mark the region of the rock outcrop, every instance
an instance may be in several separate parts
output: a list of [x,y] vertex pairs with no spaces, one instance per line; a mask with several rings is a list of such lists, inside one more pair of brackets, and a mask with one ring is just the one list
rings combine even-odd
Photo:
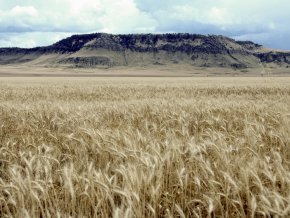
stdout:
[[290,64],[290,53],[266,50],[260,45],[247,41],[236,41],[228,37],[211,35],[207,36],[194,34],[139,34],[115,35],[100,33],[95,34],[75,35],[62,40],[50,46],[27,49],[15,48],[0,48],[0,65],[17,64],[26,64],[46,66],[79,67],[95,68],[98,67],[131,66],[163,65],[176,64],[188,64],[200,67],[228,67],[238,69],[258,67],[262,63],[275,63],[281,65],[286,65]]

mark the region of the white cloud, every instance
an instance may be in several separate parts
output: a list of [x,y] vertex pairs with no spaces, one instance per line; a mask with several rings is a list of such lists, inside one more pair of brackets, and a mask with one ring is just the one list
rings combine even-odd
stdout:
[[66,0],[67,6],[68,4],[69,9],[72,14],[82,14],[83,12],[94,11],[96,12],[99,11],[103,10],[103,5],[102,7],[101,1],[97,0],[83,0],[79,1],[73,0]]
[[18,47],[27,48],[36,47],[40,45],[45,45],[43,46],[49,45],[71,35],[73,33],[68,33],[48,32],[45,33],[41,32],[27,32],[25,33],[0,33],[0,43],[1,47],[13,47],[17,46]]
[[19,5],[15,6],[15,7],[11,9],[10,14],[8,11],[8,15],[13,16],[24,16],[37,17],[38,15],[38,11],[32,6],[17,6]]
[[232,24],[234,23],[234,20],[232,16],[228,11],[226,8],[221,8],[213,7],[206,13],[207,15],[205,17],[208,23],[210,23],[215,24],[220,26]]
[[[43,2],[43,5],[38,4],[25,6],[17,5],[8,10],[0,10],[0,31],[5,32],[11,31],[12,26],[13,32],[38,31],[62,31],[66,32],[70,31],[75,32],[87,32],[103,30],[109,30],[114,33],[121,32],[135,32],[139,30],[148,31],[154,31],[154,26],[156,21],[152,19],[150,15],[145,12],[141,12],[137,7],[134,0],[121,0],[117,1],[111,0],[81,0],[83,1],[67,0],[58,1],[56,0],[50,0],[52,1]],[[26,29],[20,28],[24,26],[28,28]],[[33,1],[25,0],[23,1],[31,2]]]
[[173,11],[172,9],[173,12],[171,16],[175,18],[176,19],[184,21],[193,20],[197,20],[199,17],[200,16],[199,11],[197,8],[190,7],[190,5],[177,5],[172,7]]
[[103,27],[102,32],[115,33],[123,33],[146,32],[153,32],[155,28],[156,21],[151,18],[148,14],[144,12],[140,12],[136,6],[135,2],[132,0],[121,0],[117,1],[111,0],[107,0],[109,1],[104,1],[104,6],[108,9],[104,11],[104,14],[99,20]]

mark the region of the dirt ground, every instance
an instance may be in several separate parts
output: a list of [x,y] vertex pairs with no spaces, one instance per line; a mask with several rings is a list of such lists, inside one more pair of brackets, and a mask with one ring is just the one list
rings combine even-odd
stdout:
[[29,66],[0,66],[0,77],[197,77],[220,76],[227,76],[231,77],[238,76],[256,76],[260,77],[265,76],[290,76],[290,68],[256,68],[240,69],[236,70],[227,68],[206,68],[190,66],[178,66],[180,65],[173,66],[143,67],[117,67],[106,69],[97,69],[75,68],[52,68]]

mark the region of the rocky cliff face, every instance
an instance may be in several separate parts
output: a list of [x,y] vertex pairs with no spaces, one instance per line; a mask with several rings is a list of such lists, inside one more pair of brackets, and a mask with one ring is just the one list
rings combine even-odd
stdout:
[[243,68],[256,67],[263,63],[271,63],[290,64],[290,53],[277,52],[271,51],[263,52],[262,46],[248,41],[238,41],[222,36],[208,36],[192,34],[146,34],[116,35],[97,33],[96,34],[76,35],[60,41],[50,46],[27,49],[13,48],[4,48],[0,49],[0,64],[23,64],[54,66],[81,67],[90,67],[137,66],[180,64],[189,64],[194,66],[207,67],[220,67]]
[[269,51],[271,52],[259,53],[255,55],[263,62],[266,63],[273,63],[285,64],[289,64],[290,66],[290,53],[288,53]]

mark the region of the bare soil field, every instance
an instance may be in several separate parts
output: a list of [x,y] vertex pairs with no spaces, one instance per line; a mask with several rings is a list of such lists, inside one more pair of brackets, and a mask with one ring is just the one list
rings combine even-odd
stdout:
[[0,77],[220,77],[218,76],[228,77],[286,77],[290,76],[290,68],[280,67],[270,67],[272,66],[257,68],[238,69],[226,68],[217,68],[213,67],[209,68],[199,67],[195,67],[191,65],[175,65],[132,67],[126,67],[100,68],[65,68],[57,67],[53,68],[51,67],[31,66],[23,64],[24,65],[6,65],[0,67]]
[[205,77],[201,78],[105,78],[56,78],[9,77],[0,79],[0,217],[285,217],[290,216],[290,77],[262,78],[240,78],[236,77],[220,78]]

